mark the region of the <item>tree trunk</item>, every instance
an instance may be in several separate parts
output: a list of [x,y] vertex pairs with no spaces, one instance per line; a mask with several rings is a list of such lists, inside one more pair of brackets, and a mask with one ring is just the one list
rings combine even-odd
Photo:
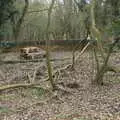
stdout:
[[46,29],[46,61],[48,72],[49,79],[53,90],[54,88],[54,83],[52,73],[52,67],[50,61],[50,51],[49,47],[50,43],[49,34],[49,29],[51,20],[51,16],[53,5],[54,7],[55,0],[52,0],[52,2],[49,8],[48,13],[48,21]]
[[29,5],[29,1],[27,0],[25,0],[25,7],[24,8],[21,16],[17,22],[16,24],[14,19],[14,17],[11,21],[13,25],[13,28],[14,38],[16,41],[16,43],[20,32],[21,24],[22,26],[23,21],[28,9]]

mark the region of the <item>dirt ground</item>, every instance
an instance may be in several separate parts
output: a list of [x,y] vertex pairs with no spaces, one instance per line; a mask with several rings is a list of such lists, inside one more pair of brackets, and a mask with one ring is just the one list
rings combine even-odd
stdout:
[[[0,120],[120,120],[120,73],[109,73],[105,75],[104,79],[105,85],[103,86],[92,86],[91,83],[94,77],[95,72],[93,69],[95,66],[93,61],[93,57],[92,53],[85,52],[77,61],[75,65],[75,70],[67,69],[60,72],[59,77],[56,73],[55,78],[55,83],[62,89],[56,90],[53,94],[50,90],[50,86],[49,82],[41,83],[41,87],[35,88],[28,88],[24,89],[22,88],[11,90],[7,90],[0,93]],[[28,74],[32,78],[34,72],[36,68],[38,69],[36,78],[33,82],[40,83],[47,76],[47,72],[44,58],[43,62],[35,63],[29,62],[31,63],[20,63],[12,65],[10,64],[4,64],[0,66],[0,86],[18,83],[27,83],[31,82],[29,79]],[[53,66],[53,71],[64,66],[71,63],[71,51],[62,51],[52,52],[51,55],[52,58],[58,58],[63,60],[56,60],[51,62]],[[19,53],[5,53],[0,56],[1,59],[6,60],[19,60]],[[113,53],[112,57],[109,62],[115,66],[120,67],[120,53]],[[63,58],[68,58],[64,60]]]

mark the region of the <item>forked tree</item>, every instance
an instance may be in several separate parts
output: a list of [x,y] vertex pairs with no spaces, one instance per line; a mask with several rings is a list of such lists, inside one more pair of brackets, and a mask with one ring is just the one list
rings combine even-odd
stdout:
[[[94,84],[103,85],[103,78],[106,72],[107,73],[109,71],[116,72],[120,71],[116,68],[112,66],[111,66],[108,64],[109,60],[110,57],[113,51],[113,49],[118,42],[119,42],[120,38],[120,37],[116,36],[114,38],[114,42],[112,43],[111,44],[107,52],[106,53],[104,49],[103,45],[104,46],[102,42],[103,42],[102,39],[103,34],[100,31],[96,26],[95,13],[95,8],[96,0],[92,0],[91,3],[91,22],[92,20],[91,27],[92,25],[91,30],[91,32],[93,37],[96,41],[97,45],[97,49],[94,48],[94,56],[95,56],[97,72],[95,78],[93,82]],[[102,63],[101,65],[98,55],[99,53],[101,57],[103,62]]]

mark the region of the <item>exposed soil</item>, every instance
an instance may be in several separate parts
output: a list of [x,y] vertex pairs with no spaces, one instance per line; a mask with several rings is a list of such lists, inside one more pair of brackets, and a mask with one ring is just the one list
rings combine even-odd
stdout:
[[[92,53],[87,52],[80,57],[75,66],[75,71],[68,68],[66,70],[62,70],[59,75],[55,74],[55,81],[56,85],[60,88],[52,93],[50,90],[50,83],[48,82],[41,83],[41,88],[31,88],[25,89],[21,88],[12,90],[8,90],[0,93],[0,120],[120,120],[120,73],[109,73],[105,75],[104,80],[105,85],[101,86],[92,86],[91,83],[94,77],[95,71],[93,70],[94,64],[92,60]],[[8,84],[19,83],[29,83],[28,74],[32,77],[34,72],[35,68],[39,66],[36,78],[34,82],[39,82],[43,79],[47,77],[47,72],[45,63],[44,59],[43,62],[37,63],[21,63],[12,65],[10,64],[0,66],[1,73],[0,74],[0,86]],[[52,61],[53,71],[64,66],[71,63],[71,52],[67,51],[68,52],[54,52],[51,54],[52,58],[70,58],[63,60]],[[7,53],[0,55],[1,59],[8,60],[19,60],[19,53]],[[110,60],[110,64],[120,67],[120,53],[113,53],[112,57]]]

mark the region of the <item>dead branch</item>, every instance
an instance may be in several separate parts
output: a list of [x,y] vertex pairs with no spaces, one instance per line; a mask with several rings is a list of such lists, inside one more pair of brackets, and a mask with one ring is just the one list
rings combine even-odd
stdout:
[[[69,68],[72,68],[72,64],[69,64],[65,66],[60,68],[57,70],[53,72],[53,76],[57,74],[55,73],[59,73],[60,75],[61,71],[65,70]],[[75,60],[76,62],[77,60],[85,51],[90,44],[91,43],[87,43],[87,44],[82,50],[80,53],[80,55],[79,53]]]
[[0,86],[0,92],[10,89],[21,88],[27,88],[38,87],[41,83],[46,82],[50,79],[48,78],[46,78],[39,83],[29,83],[25,84],[27,83],[16,84],[6,85]]
[[35,83],[33,84],[18,84],[6,85],[0,87],[0,92],[4,91],[5,90],[18,88],[23,87],[21,88],[26,88],[33,87],[37,85],[40,85]]
[[[45,60],[43,59],[35,59],[31,60],[10,60],[6,61],[0,60],[0,65],[5,64],[11,64],[24,63],[32,62],[36,63],[37,62],[41,62]],[[61,61],[71,59],[69,58],[65,58],[61,59],[53,58],[55,59],[50,59],[50,61]]]
[[83,54],[90,44],[89,41],[86,45],[78,55],[78,57],[77,55],[75,60],[76,62],[78,58]]

